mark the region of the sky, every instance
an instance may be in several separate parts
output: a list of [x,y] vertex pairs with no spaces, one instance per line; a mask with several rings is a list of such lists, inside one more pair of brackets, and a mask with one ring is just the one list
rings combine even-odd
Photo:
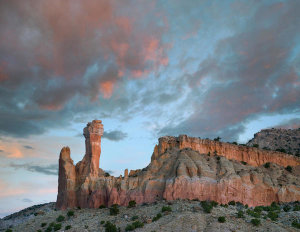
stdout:
[[149,164],[154,146],[160,136],[185,134],[203,138],[221,137],[223,141],[245,143],[259,130],[272,127],[299,128],[300,122],[300,0],[224,0],[220,1],[208,0],[191,1],[177,0],[63,0],[30,0],[26,1],[0,0],[0,218],[31,205],[56,201],[58,161],[60,150],[63,146],[71,147],[71,156],[75,163],[81,160],[85,151],[82,131],[86,124],[94,119],[101,119],[104,126],[100,167],[116,176],[123,174],[124,170],[142,168]]

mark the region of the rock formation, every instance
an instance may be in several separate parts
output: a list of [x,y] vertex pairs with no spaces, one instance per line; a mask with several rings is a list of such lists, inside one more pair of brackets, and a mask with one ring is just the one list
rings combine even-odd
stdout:
[[[169,200],[184,199],[212,200],[222,203],[227,203],[231,201],[238,201],[250,206],[263,205],[268,205],[274,201],[279,202],[300,201],[300,158],[280,152],[263,150],[258,148],[241,146],[204,139],[194,138],[183,135],[176,137],[165,136],[159,139],[159,144],[155,146],[150,165],[145,168],[131,171],[125,170],[124,177],[105,176],[105,172],[99,168],[100,148],[101,135],[103,134],[103,127],[100,121],[95,120],[84,129],[86,141],[86,155],[75,167],[71,158],[69,148],[63,148],[60,154],[59,165],[59,182],[57,204],[57,208],[62,209],[77,207],[97,208],[101,205],[110,205],[114,204],[127,205],[130,200],[134,200],[139,204],[145,202],[152,202],[163,199]],[[291,171],[284,169],[288,165],[293,167]],[[270,163],[268,169],[262,164]]]
[[254,135],[254,138],[250,140],[247,144],[249,146],[257,145],[261,148],[271,150],[277,150],[286,152],[295,155],[299,157],[300,155],[300,128],[296,129],[277,129],[271,128],[273,129],[266,129],[262,130]]

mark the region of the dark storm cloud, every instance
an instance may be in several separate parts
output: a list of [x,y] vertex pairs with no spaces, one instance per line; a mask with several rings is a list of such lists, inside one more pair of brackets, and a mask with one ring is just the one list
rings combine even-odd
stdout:
[[108,132],[104,131],[102,138],[103,138],[113,141],[119,141],[124,139],[128,136],[127,133],[121,132],[123,131],[115,130],[114,131],[110,131]]
[[27,149],[31,150],[35,149],[33,147],[28,145],[24,145],[23,147]]
[[47,175],[57,175],[58,173],[58,165],[56,164],[52,164],[44,166],[39,165],[35,165],[28,163],[20,164],[10,163],[10,165],[9,166],[16,169],[24,169],[28,171],[33,172],[41,173]]
[[[138,4],[128,1],[68,1],[41,1],[31,0],[26,3],[12,0],[12,1],[0,1],[0,95],[1,99],[0,134],[23,137],[28,135],[45,133],[46,129],[67,125],[76,113],[89,113],[98,107],[100,99],[103,113],[112,106],[115,112],[129,104],[128,99],[118,96],[113,105],[110,100],[119,84],[123,79],[140,78],[168,64],[166,53],[168,46],[162,42],[162,36],[166,23],[157,10],[155,2]],[[98,68],[92,71],[89,69],[94,66]],[[156,13],[156,21],[151,20]]]
[[[213,54],[200,63],[198,69],[189,80],[189,86],[193,89],[186,101],[196,102],[193,113],[185,120],[176,125],[169,125],[160,130],[160,134],[173,134],[186,133],[198,136],[207,136],[211,137],[220,136],[227,140],[235,140],[244,129],[244,124],[247,120],[254,119],[262,115],[271,114],[300,112],[299,106],[300,98],[300,80],[296,62],[300,57],[299,47],[297,45],[300,39],[299,26],[300,28],[300,17],[299,13],[300,1],[287,1],[282,3],[271,3],[258,8],[253,16],[242,28],[233,35],[218,42],[217,46]],[[210,86],[204,93],[200,89],[204,87],[209,82]]]

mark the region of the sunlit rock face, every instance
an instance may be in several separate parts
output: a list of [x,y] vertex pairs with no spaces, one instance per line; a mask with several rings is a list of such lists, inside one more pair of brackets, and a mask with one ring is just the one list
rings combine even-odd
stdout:
[[[230,201],[238,201],[251,206],[270,204],[274,201],[279,202],[300,201],[300,158],[283,153],[263,150],[256,148],[241,146],[204,139],[194,138],[184,135],[177,137],[166,136],[159,139],[159,144],[155,146],[150,165],[145,168],[131,171],[125,170],[124,177],[105,176],[105,172],[99,168],[99,161],[101,149],[101,136],[103,132],[103,127],[100,121],[95,120],[84,129],[86,140],[86,155],[75,167],[71,158],[69,148],[63,148],[60,155],[59,166],[59,183],[57,205],[59,209],[78,207],[97,208],[101,205],[110,205],[114,204],[127,205],[130,200],[134,200],[138,203],[151,202],[163,199],[169,200],[186,199],[213,200],[224,204]],[[289,165],[293,167],[291,173],[284,168]],[[263,167],[266,162],[270,162],[270,168]]]

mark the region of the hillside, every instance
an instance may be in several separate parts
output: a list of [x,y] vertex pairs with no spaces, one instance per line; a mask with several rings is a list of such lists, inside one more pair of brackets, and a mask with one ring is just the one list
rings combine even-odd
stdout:
[[250,140],[247,144],[249,146],[257,145],[260,147],[258,148],[281,151],[292,154],[297,156],[300,157],[300,128],[296,129],[277,129],[271,128],[273,129],[268,129],[262,130],[254,135],[254,138]]

